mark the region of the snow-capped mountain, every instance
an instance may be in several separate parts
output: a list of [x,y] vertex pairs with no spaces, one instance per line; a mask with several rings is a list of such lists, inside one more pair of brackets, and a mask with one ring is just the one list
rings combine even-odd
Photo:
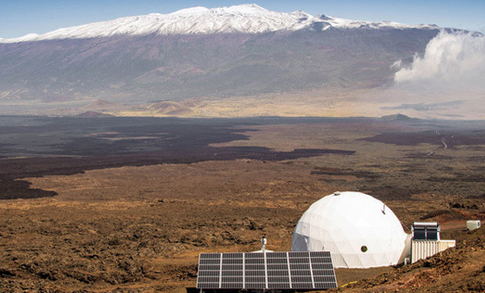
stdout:
[[[136,110],[177,115],[181,113],[192,115],[211,116],[214,110],[200,109],[206,101],[238,99],[278,93],[293,93],[313,91],[325,91],[332,88],[372,88],[391,84],[396,70],[391,66],[401,59],[403,64],[412,61],[415,55],[424,53],[427,43],[439,33],[440,29],[433,26],[410,26],[389,22],[352,21],[322,15],[313,16],[301,11],[290,13],[272,12],[253,4],[211,9],[200,7],[181,10],[170,14],[151,14],[61,29],[41,35],[27,35],[21,38],[0,40],[0,114],[45,113],[60,115],[94,110],[109,113],[124,110],[130,115]],[[258,110],[258,98],[250,105]]]
[[241,33],[254,34],[278,31],[295,31],[303,29],[312,29],[325,30],[331,27],[340,28],[358,28],[362,27],[371,28],[435,28],[428,25],[413,26],[390,22],[380,22],[354,21],[322,15],[313,16],[303,11],[298,11],[290,13],[285,13],[270,11],[255,4],[247,4],[228,7],[210,9],[202,7],[197,7],[180,10],[169,14],[161,14],[155,13],[147,15],[119,18],[111,21],[101,22],[66,28],[62,28],[42,35],[30,34],[19,38],[9,39],[0,39],[2,43],[63,39],[74,39],[108,37],[122,35],[148,35],[152,34],[161,35],[210,34],[219,33]]

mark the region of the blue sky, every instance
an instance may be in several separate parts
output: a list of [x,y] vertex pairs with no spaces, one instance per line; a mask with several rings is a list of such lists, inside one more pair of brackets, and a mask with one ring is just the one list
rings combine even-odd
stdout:
[[19,37],[31,33],[42,34],[60,28],[113,19],[120,17],[146,14],[151,13],[170,13],[180,9],[198,6],[202,6],[210,8],[250,3],[255,3],[267,9],[282,12],[291,12],[297,10],[302,10],[314,15],[319,14],[325,14],[346,19],[377,21],[387,20],[410,24],[436,24],[443,27],[452,27],[485,32],[485,0],[372,0],[305,0],[301,1],[277,0],[256,0],[238,1],[206,0],[181,0],[177,1],[159,0],[0,0],[0,38],[7,38]]

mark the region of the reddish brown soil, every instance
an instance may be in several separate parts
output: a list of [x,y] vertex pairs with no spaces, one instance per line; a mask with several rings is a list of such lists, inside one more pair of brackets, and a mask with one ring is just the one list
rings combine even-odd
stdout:
[[483,228],[475,231],[466,233],[458,243],[457,247],[449,249],[431,258],[419,261],[414,264],[401,267],[394,270],[371,279],[364,279],[338,290],[344,292],[445,292],[485,292],[485,234]]
[[[382,131],[420,132],[427,127],[391,122],[377,122],[363,125],[358,123],[306,123],[261,125],[240,129],[240,136],[250,139],[213,143],[210,147],[235,149],[243,147],[263,148],[282,153],[291,152],[295,149],[348,150],[353,154],[332,153],[275,160],[262,160],[255,158],[235,158],[223,160],[204,160],[183,164],[130,162],[103,166],[104,159],[76,160],[87,163],[81,167],[66,159],[39,160],[8,160],[15,180],[49,196],[40,198],[8,199],[0,202],[0,292],[185,292],[185,287],[195,287],[197,260],[199,252],[258,250],[260,236],[266,233],[271,250],[288,250],[295,223],[312,202],[337,190],[359,190],[383,199],[408,228],[413,221],[439,221],[443,228],[442,239],[457,239],[458,246],[432,258],[399,268],[383,268],[368,270],[337,270],[337,276],[341,291],[360,292],[416,291],[447,292],[483,291],[484,277],[485,237],[482,230],[465,232],[466,219],[485,219],[484,193],[485,183],[481,178],[485,165],[482,145],[457,145],[447,149],[431,144],[403,145],[363,140],[377,135]],[[4,196],[18,197],[18,190],[4,187]],[[36,166],[50,171],[44,174],[29,171],[25,166]]]

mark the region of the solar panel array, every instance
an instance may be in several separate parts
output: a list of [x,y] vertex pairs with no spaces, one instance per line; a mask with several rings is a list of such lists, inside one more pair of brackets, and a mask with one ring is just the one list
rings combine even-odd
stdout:
[[197,284],[197,289],[297,289],[301,290],[320,289],[328,289],[337,288],[337,284],[334,269],[329,251],[318,251],[316,252],[283,252],[239,253],[200,253],[199,262]]

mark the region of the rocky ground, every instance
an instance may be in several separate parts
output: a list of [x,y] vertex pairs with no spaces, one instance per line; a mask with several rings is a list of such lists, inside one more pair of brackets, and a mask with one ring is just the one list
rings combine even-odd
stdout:
[[483,260],[485,256],[485,237],[483,228],[470,232],[463,232],[459,237],[458,245],[428,259],[419,261],[411,265],[403,266],[370,279],[363,279],[337,290],[343,292],[425,292],[485,292],[485,263]]
[[22,164],[12,165],[12,158],[1,159],[3,166],[16,166],[19,177],[2,177],[5,182],[22,182],[37,195],[15,198],[17,189],[1,188],[4,199],[0,204],[0,292],[182,292],[196,284],[198,253],[203,252],[247,251],[258,250],[261,235],[266,233],[271,250],[289,250],[294,225],[311,203],[337,190],[356,190],[368,193],[384,201],[408,228],[413,221],[439,221],[442,227],[442,239],[457,239],[457,247],[431,258],[403,267],[366,270],[336,270],[341,292],[366,292],[410,291],[449,292],[483,291],[485,284],[485,236],[482,229],[467,233],[465,223],[468,219],[485,219],[484,192],[485,148],[483,140],[485,126],[479,124],[465,125],[377,120],[369,123],[299,123],[252,125],[251,129],[235,126],[234,132],[245,138],[212,143],[209,148],[263,147],[281,153],[290,152],[296,149],[321,149],[344,150],[351,153],[321,153],[314,156],[270,159],[240,158],[179,163],[160,163],[155,160],[139,166],[133,163],[100,166],[86,160],[62,165],[51,164],[47,174],[25,173],[31,159],[18,159]]

